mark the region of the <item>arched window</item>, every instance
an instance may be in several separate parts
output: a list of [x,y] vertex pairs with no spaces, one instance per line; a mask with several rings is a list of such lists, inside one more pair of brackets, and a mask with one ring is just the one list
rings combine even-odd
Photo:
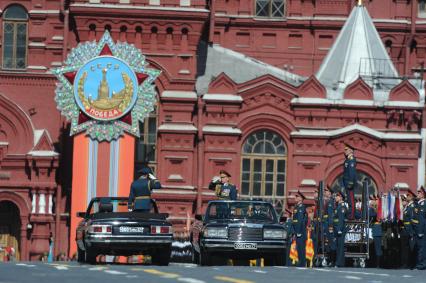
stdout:
[[279,135],[269,130],[260,130],[250,135],[245,142],[243,146],[242,153],[241,195],[241,197],[246,198],[250,197],[267,199],[279,201],[279,204],[275,202],[277,210],[280,212],[284,203],[286,187],[286,171],[287,151],[285,143]]
[[23,7],[18,5],[13,5],[6,9],[3,15],[3,44],[2,67],[5,69],[25,69],[27,64],[27,27],[28,17],[27,13]]
[[136,177],[138,171],[144,166],[149,166],[155,173],[157,164],[156,155],[157,129],[157,124],[158,116],[157,107],[155,107],[154,111],[150,113],[148,117],[144,119],[144,122],[139,122],[140,128],[140,139],[136,140],[135,147],[135,171],[134,173]]
[[[367,180],[369,195],[373,195],[378,193],[378,191],[377,186],[372,177],[365,173],[358,170],[357,175],[357,185],[355,189],[355,196],[360,197],[361,197],[363,184],[364,180]],[[332,190],[335,192],[339,190],[342,190],[343,186],[343,174],[341,174],[334,180],[331,186]]]

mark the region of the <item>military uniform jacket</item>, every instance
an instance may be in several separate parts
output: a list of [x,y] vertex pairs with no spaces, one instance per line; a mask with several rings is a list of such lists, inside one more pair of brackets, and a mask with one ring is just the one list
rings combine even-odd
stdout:
[[325,207],[325,213],[324,211],[323,219],[324,227],[327,228],[333,226],[334,210],[335,210],[334,203],[335,203],[334,198],[330,198],[326,203],[324,209]]
[[414,216],[414,204],[415,203],[411,202],[404,208],[403,213],[403,232],[407,233],[405,234],[411,237],[414,235],[414,232],[412,224],[412,220]]
[[423,198],[423,200],[420,200],[414,208],[414,215],[412,221],[413,229],[417,236],[418,235],[424,235],[426,231],[426,215],[425,217],[426,209],[426,202]]
[[345,233],[346,231],[345,222],[345,218],[347,213],[347,209],[343,202],[342,202],[338,204],[337,207],[334,212],[333,225],[333,229],[335,233],[339,235]]
[[150,198],[152,189],[160,189],[162,184],[157,180],[152,180],[141,178],[132,182],[129,195],[128,206],[132,207],[133,204],[133,209],[151,209],[151,202]]
[[377,211],[373,207],[369,207],[369,215],[371,223],[372,235],[374,237],[381,237],[383,234],[382,229],[382,225],[380,221],[377,221]]
[[348,189],[354,189],[357,181],[356,162],[356,158],[352,156],[352,158],[348,159],[350,158],[345,159],[344,163],[343,180],[343,184],[344,188]]
[[292,220],[294,233],[297,235],[301,236],[306,237],[306,233],[307,217],[306,208],[304,204],[299,204],[297,205],[296,205],[293,211],[293,218]]
[[209,185],[209,189],[214,189],[215,191],[216,196],[220,199],[229,200],[236,200],[237,198],[237,191],[236,186],[230,183],[225,184],[219,183],[215,183],[211,182]]

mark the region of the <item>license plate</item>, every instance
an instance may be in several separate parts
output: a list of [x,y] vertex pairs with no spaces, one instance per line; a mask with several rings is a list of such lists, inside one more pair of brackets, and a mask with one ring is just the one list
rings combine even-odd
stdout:
[[234,249],[239,249],[256,250],[257,248],[257,243],[234,243]]
[[123,226],[119,227],[119,232],[122,233],[143,233],[144,229],[144,227],[134,227]]

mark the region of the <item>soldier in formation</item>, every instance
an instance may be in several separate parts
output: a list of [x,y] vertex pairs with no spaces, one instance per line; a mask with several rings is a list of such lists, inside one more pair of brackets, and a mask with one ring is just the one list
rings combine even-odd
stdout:
[[307,213],[306,208],[303,202],[306,198],[299,190],[295,195],[295,201],[296,203],[294,208],[293,213],[292,223],[293,225],[292,229],[296,238],[296,245],[298,256],[298,266],[302,267],[306,267],[306,250],[307,228]]

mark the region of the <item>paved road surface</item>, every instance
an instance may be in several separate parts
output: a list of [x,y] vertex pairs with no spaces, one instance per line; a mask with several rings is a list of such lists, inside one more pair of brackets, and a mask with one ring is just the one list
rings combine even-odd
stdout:
[[13,263],[0,263],[0,283],[12,283],[16,282],[35,283],[41,282],[70,283],[95,282],[104,283],[115,282],[151,282],[160,283],[175,282],[202,283],[206,282],[245,283],[260,282],[258,283],[289,282],[295,283],[304,282],[338,282],[349,283],[353,282],[372,283],[383,283],[426,282],[426,271],[410,270],[363,269],[357,268],[316,268],[312,269],[288,267],[257,267],[237,266],[199,267],[193,264],[171,264],[166,267],[144,265],[104,264],[94,266],[72,262],[57,262],[53,263],[31,262],[17,262]]

